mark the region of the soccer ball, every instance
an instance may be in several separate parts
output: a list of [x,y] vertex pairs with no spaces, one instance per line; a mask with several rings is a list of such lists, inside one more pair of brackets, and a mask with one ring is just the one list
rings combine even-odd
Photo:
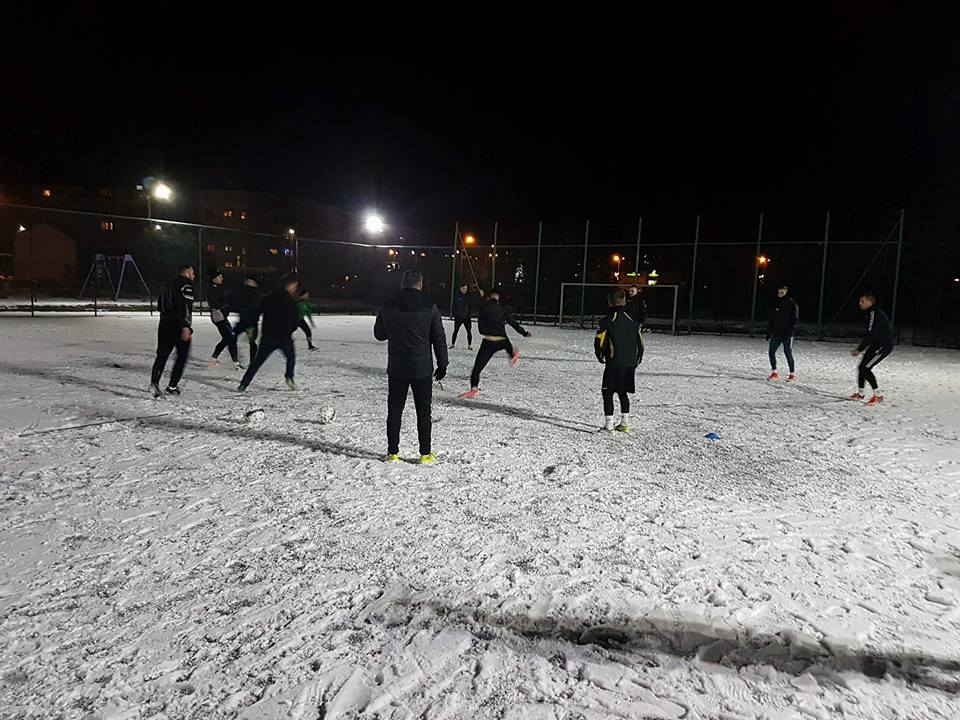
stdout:
[[258,423],[262,421],[265,417],[265,411],[262,409],[255,409],[248,411],[244,414],[244,418],[245,422],[250,423]]
[[320,409],[318,416],[318,420],[320,424],[328,424],[333,422],[336,416],[336,412],[334,408],[330,407],[324,407]]

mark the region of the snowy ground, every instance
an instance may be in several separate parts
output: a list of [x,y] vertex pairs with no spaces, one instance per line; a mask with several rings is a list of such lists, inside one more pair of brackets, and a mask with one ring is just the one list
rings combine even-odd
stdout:
[[[525,360],[512,370],[501,355],[486,372],[481,402],[459,403],[473,358],[457,349],[434,408],[437,466],[384,465],[385,347],[372,340],[372,318],[321,317],[315,331],[321,350],[299,356],[300,393],[282,390],[281,358],[271,359],[246,397],[235,394],[236,371],[204,367],[217,331],[202,317],[181,398],[154,402],[145,393],[156,331],[146,316],[0,318],[0,718],[570,718],[957,718],[960,710],[960,354],[903,347],[877,369],[889,401],[874,409],[838,399],[852,391],[853,362],[842,345],[797,343],[801,384],[767,383],[763,339],[649,336],[630,436],[598,435],[600,366],[592,359],[592,333],[541,328],[521,345]],[[403,455],[417,454],[412,409],[405,421]],[[317,422],[324,405],[338,411],[333,425]],[[262,423],[243,423],[247,410],[265,409]],[[712,430],[724,438],[714,445],[702,438]]]

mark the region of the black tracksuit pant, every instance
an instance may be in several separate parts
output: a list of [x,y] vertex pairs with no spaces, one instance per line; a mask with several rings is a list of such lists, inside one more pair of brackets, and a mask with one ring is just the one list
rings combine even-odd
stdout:
[[614,403],[613,399],[616,394],[619,398],[620,408],[621,413],[630,413],[630,402],[627,392],[616,392],[609,390],[602,390],[602,394],[604,411],[604,415],[610,418],[614,413]]
[[878,388],[878,384],[872,370],[875,366],[889,355],[893,351],[893,346],[875,347],[872,346],[865,349],[858,365],[858,387],[861,391],[865,388],[865,383],[869,383],[871,387],[874,391]]
[[301,318],[298,324],[298,328],[302,330],[306,336],[308,343],[308,347],[313,347],[312,338],[312,332],[306,318]]
[[258,347],[257,342],[259,331],[257,321],[244,320],[242,317],[238,324],[234,329],[235,335],[239,336],[241,333],[245,333],[248,339],[250,354],[250,361],[252,362],[256,355]]
[[214,323],[221,335],[221,340],[216,346],[212,356],[216,360],[225,348],[229,349],[230,356],[235,363],[238,362],[238,353],[236,337],[235,331],[227,319]]
[[265,338],[261,344],[256,355],[245,372],[240,384],[245,387],[250,384],[262,365],[275,350],[280,350],[286,356],[286,363],[285,378],[291,381],[294,377],[295,363],[295,352],[292,338],[288,338],[279,341]]
[[478,388],[480,381],[480,374],[489,362],[493,355],[500,351],[504,351],[512,357],[514,353],[514,348],[509,339],[498,340],[494,341],[485,338],[481,344],[475,362],[471,376],[471,388]]
[[468,345],[472,346],[472,318],[468,317],[463,319],[454,318],[454,329],[451,341],[451,346],[455,346],[460,328],[464,327],[466,330]]
[[431,412],[433,380],[432,375],[427,377],[410,380],[392,377],[388,377],[388,411],[387,426],[388,454],[398,454],[402,415],[409,389],[412,387],[417,420],[420,455],[429,455],[431,450],[432,416]]
[[169,387],[176,387],[181,379],[188,356],[190,347],[190,340],[183,341],[181,337],[182,327],[178,326],[170,327],[159,326],[158,331],[158,344],[155,362],[152,369],[151,384],[159,384],[164,369],[171,352],[176,348],[176,359],[170,376]]

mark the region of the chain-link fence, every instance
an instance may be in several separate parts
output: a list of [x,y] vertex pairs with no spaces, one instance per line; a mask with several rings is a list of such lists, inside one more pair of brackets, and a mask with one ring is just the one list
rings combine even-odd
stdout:
[[680,332],[763,334],[779,284],[788,284],[801,309],[801,334],[810,338],[846,338],[859,334],[863,320],[856,303],[859,293],[871,289],[894,320],[902,342],[960,348],[960,250],[955,239],[960,229],[960,212],[835,212],[804,213],[772,212],[726,216],[502,223],[471,219],[398,237],[340,239],[301,237],[286,230],[259,233],[206,225],[0,204],[0,309],[10,311],[148,309],[160,286],[174,276],[178,263],[194,264],[201,310],[209,268],[223,270],[228,287],[238,291],[245,277],[256,277],[267,290],[279,286],[282,274],[296,270],[320,312],[368,313],[398,289],[403,272],[414,268],[425,275],[427,290],[446,314],[458,285],[498,289],[511,307],[529,323],[559,323],[589,326],[606,308],[606,291],[589,287],[612,283],[641,285],[656,315],[670,316],[674,298],[649,286],[677,285],[677,327]]

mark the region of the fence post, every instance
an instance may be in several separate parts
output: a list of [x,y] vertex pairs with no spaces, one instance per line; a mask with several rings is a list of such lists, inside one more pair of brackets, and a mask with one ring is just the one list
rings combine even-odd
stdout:
[[636,255],[634,271],[635,275],[634,280],[634,285],[638,282],[640,263],[640,248],[642,229],[642,217],[640,217],[638,221],[638,229],[636,243]]
[[540,278],[541,245],[542,243],[542,219],[538,224],[537,255],[535,277],[535,290],[533,316],[533,325],[537,324],[539,290]]
[[903,239],[904,231],[905,209],[901,209],[899,225],[899,233],[897,249],[896,264],[891,313],[891,323],[896,329],[897,302],[898,296],[900,270]]
[[692,320],[694,305],[696,277],[697,272],[698,250],[701,218],[699,214],[696,217],[695,236],[693,250],[693,258],[690,290],[688,318],[688,334],[692,332]]
[[585,293],[587,264],[588,244],[590,228],[590,220],[586,219],[584,246],[581,285],[580,320],[580,326],[583,327],[584,323],[585,299]]
[[823,307],[825,291],[827,258],[830,224],[830,212],[828,209],[826,215],[822,261],[822,266],[818,316],[818,322],[819,330],[818,339],[822,341],[824,337],[823,312]]
[[459,223],[456,221],[453,243],[453,251],[451,257],[451,279],[450,302],[450,317],[453,318],[455,294],[456,276],[457,252],[457,246],[459,235]]
[[491,291],[496,289],[496,263],[497,253],[498,231],[498,221],[495,221],[494,234],[492,253],[491,280]]
[[752,299],[750,319],[751,326],[749,335],[753,335],[754,328],[757,293],[758,288],[759,262],[760,253],[762,238],[764,215],[763,211],[760,214],[759,225],[754,262],[753,294]]
[[34,277],[31,282],[31,317],[35,317],[35,300],[37,292],[37,282]]
[[203,227],[198,227],[198,258],[196,278],[197,280],[196,287],[198,291],[198,315],[202,314],[203,300],[203,287],[202,274],[203,270],[202,265],[202,233]]
[[100,277],[101,267],[98,261],[96,249],[94,250],[94,278],[95,282],[94,309],[95,318],[98,316],[99,281]]

